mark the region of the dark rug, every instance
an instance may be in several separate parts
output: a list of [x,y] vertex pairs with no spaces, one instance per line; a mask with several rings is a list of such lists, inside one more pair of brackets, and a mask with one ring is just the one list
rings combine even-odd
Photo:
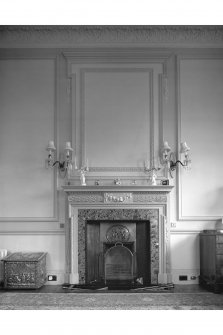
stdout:
[[116,287],[117,286],[106,286],[102,284],[93,284],[95,285],[85,284],[82,285],[78,284],[64,284],[62,287],[64,291],[76,293],[81,293],[85,292],[92,293],[92,292],[97,293],[97,292],[104,293],[128,293],[149,292],[163,292],[171,290],[175,287],[174,286],[173,284],[158,285],[142,286],[136,286],[128,287],[128,286],[120,288],[120,286]]
[[3,310],[223,310],[223,294],[215,294],[210,292],[200,293],[158,293],[150,293],[146,292],[136,294],[128,293],[90,293],[45,293],[3,292],[0,292],[0,309]]

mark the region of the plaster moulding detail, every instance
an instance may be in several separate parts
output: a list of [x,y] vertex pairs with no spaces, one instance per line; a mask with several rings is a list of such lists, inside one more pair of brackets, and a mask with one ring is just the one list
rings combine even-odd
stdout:
[[75,45],[110,44],[146,44],[152,46],[207,46],[212,45],[217,47],[222,47],[223,37],[223,26],[0,26],[0,47],[51,47],[55,46],[68,47],[74,47]]

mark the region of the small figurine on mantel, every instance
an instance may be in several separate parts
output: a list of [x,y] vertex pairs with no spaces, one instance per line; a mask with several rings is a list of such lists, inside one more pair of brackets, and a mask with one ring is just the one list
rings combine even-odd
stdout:
[[100,180],[98,179],[96,180],[95,181],[95,186],[99,186],[100,184]]
[[81,186],[86,186],[86,174],[89,170],[88,164],[85,165],[87,166],[81,167],[80,171],[79,169],[80,174],[80,178]]
[[80,176],[81,186],[86,186],[86,181],[85,176],[86,170],[85,169],[81,169],[80,172]]
[[153,186],[157,185],[156,177],[157,177],[153,169],[151,176],[151,185]]

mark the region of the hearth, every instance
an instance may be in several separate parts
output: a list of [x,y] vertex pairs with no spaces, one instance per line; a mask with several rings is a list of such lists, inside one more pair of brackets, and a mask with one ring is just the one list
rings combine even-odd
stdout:
[[68,222],[66,226],[66,270],[65,281],[70,284],[85,285],[129,286],[140,285],[154,285],[171,283],[169,241],[169,205],[168,194],[173,186],[137,186],[130,187],[120,186],[89,186],[85,187],[71,186],[65,186],[64,189],[67,194],[68,204]]

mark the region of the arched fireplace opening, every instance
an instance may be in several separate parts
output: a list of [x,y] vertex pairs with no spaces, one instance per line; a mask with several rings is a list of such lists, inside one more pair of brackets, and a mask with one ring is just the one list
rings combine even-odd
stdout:
[[109,287],[130,287],[134,285],[134,280],[136,274],[134,270],[134,254],[125,246],[121,243],[116,243],[115,245],[108,249],[104,256],[104,272],[105,284]]
[[91,221],[87,221],[86,232],[86,284],[97,284],[105,285],[112,289],[129,288],[139,286],[147,286],[151,284],[151,267],[150,222],[147,220],[112,220],[102,221],[95,220]]

